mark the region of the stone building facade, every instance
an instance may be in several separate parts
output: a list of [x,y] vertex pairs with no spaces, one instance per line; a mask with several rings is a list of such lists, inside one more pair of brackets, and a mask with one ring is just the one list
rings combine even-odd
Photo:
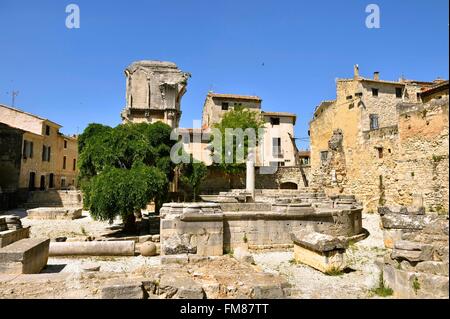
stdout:
[[353,194],[364,203],[366,211],[376,211],[377,207],[387,205],[422,205],[431,211],[448,211],[448,81],[438,80],[431,82],[412,81],[402,79],[396,82],[380,80],[378,71],[371,80],[360,76],[356,66],[353,79],[337,79],[337,100],[322,102],[315,110],[314,117],[310,123],[312,185],[322,185],[328,194],[340,193]]
[[[258,149],[256,156],[256,167],[266,166],[288,167],[297,166],[296,155],[297,151],[294,138],[294,128],[296,121],[296,115],[291,113],[281,112],[269,112],[263,111],[261,107],[262,99],[257,96],[252,96],[229,94],[222,94],[209,92],[204,103],[202,117],[202,131],[209,132],[214,125],[219,123],[225,114],[236,107],[243,107],[256,112],[260,114],[265,123],[264,128],[264,134],[262,138],[262,145]],[[198,154],[197,157],[203,158],[206,156]],[[205,147],[201,147],[204,151],[209,152]],[[209,161],[205,163],[211,164]]]
[[[76,185],[78,151],[77,138],[73,136],[66,136],[60,133],[60,125],[49,120],[5,105],[0,105],[0,123],[2,127],[0,134],[0,154],[10,154],[2,157],[0,185],[3,192],[18,193],[19,201],[24,200],[28,191],[41,190],[52,190],[65,189]],[[10,133],[14,132],[14,138]]]
[[140,61],[132,63],[125,71],[126,81],[126,105],[121,114],[124,123],[129,122],[137,123],[142,122],[153,123],[160,120],[173,128],[178,127],[181,111],[180,106],[182,97],[186,91],[187,83],[190,74],[183,72],[172,62],[152,61]]

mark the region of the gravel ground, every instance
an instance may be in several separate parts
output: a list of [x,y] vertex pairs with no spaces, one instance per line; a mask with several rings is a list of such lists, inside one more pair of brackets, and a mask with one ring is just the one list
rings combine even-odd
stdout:
[[[120,220],[117,220],[111,225],[107,222],[96,221],[91,218],[90,213],[84,210],[82,218],[74,220],[32,220],[25,217],[21,219],[23,227],[31,226],[31,230],[30,237],[47,237],[53,239],[59,237],[68,237],[72,238],[92,236],[96,237],[109,232],[120,224]],[[10,212],[22,216],[26,216],[26,212],[24,213],[19,211],[17,212]]]
[[58,257],[50,257],[46,268],[42,273],[52,273],[56,272],[67,273],[78,273],[83,272],[83,265],[90,265],[94,264],[100,266],[100,271],[105,272],[130,273],[135,271],[143,267],[151,267],[160,265],[160,257],[150,257],[136,256],[134,257],[78,257],[80,258],[72,257],[68,258]]
[[319,299],[336,298],[341,299],[368,298],[372,297],[370,290],[378,284],[379,271],[374,262],[377,257],[383,256],[385,251],[382,232],[379,226],[380,220],[380,216],[373,214],[367,214],[363,216],[363,227],[370,231],[370,236],[366,239],[351,246],[347,251],[347,255],[349,266],[352,271],[339,276],[328,276],[308,266],[299,264],[292,263],[293,257],[293,252],[278,252],[260,253],[254,254],[255,261],[264,271],[269,272],[283,276],[293,285],[294,298],[310,298]]

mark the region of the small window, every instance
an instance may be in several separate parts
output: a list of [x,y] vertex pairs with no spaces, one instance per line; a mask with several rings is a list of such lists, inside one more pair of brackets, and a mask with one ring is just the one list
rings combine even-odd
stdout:
[[372,88],[372,96],[377,97],[378,97],[379,91],[377,88]]
[[64,188],[66,185],[66,179],[65,178],[61,178],[61,188]]
[[375,130],[379,128],[378,117],[378,115],[376,114],[370,114],[370,130]]
[[272,147],[272,153],[274,157],[278,157],[281,156],[282,152],[281,151],[281,138],[273,138]]
[[379,159],[383,158],[383,148],[381,147],[377,147],[378,157]]
[[320,153],[320,157],[322,162],[326,162],[328,159],[328,151],[323,151],[321,152]]
[[279,125],[280,125],[280,118],[270,118],[270,122],[272,126]]
[[47,155],[47,148],[44,144],[42,150],[42,161],[46,161]]
[[65,155],[63,158],[63,169],[66,169],[66,163],[67,159]]
[[45,129],[45,133],[48,137],[50,134],[50,126],[46,125]]
[[396,98],[402,98],[403,93],[403,89],[401,88],[396,88],[395,90],[396,94]]
[[33,142],[29,142],[31,141],[24,140],[23,149],[23,159],[32,158],[33,158],[33,146],[34,146]]
[[346,97],[347,100],[351,100],[354,98],[352,97],[354,96],[350,95]]
[[76,169],[76,159],[73,159],[73,171],[77,170]]
[[64,140],[64,149],[67,149],[67,140]]
[[229,108],[229,103],[227,102],[222,102],[222,109],[223,111],[227,111]]
[[359,93],[355,93],[355,96],[359,98],[360,98],[364,95],[363,94],[362,92],[357,92]]
[[417,102],[420,102],[421,100],[421,94],[419,91],[416,95]]

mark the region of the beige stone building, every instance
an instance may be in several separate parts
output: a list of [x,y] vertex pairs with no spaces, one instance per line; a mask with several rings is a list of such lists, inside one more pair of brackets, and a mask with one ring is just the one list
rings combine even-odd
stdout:
[[[73,136],[66,136],[60,133],[60,125],[47,119],[4,105],[0,105],[0,121],[3,129],[0,138],[12,141],[11,137],[11,131],[21,138],[16,138],[12,144],[6,145],[2,143],[0,152],[4,154],[8,153],[8,163],[2,163],[0,186],[3,190],[11,192],[18,191],[23,192],[37,190],[66,189],[76,184],[78,151],[77,138]],[[8,168],[16,167],[10,170]]]
[[[294,137],[294,128],[296,120],[296,115],[291,113],[281,112],[266,112],[261,109],[262,99],[257,96],[251,96],[231,94],[222,94],[209,92],[204,103],[202,117],[202,131],[207,133],[211,131],[215,124],[218,124],[226,113],[236,107],[243,107],[256,112],[260,114],[265,123],[264,132],[261,145],[258,149],[256,157],[256,166],[277,166],[282,167],[287,166],[291,167],[296,165],[296,149]],[[195,156],[203,159],[208,152],[209,152],[205,146],[195,148],[203,150],[203,154]],[[188,149],[192,149],[196,146],[192,146]],[[210,160],[205,163],[211,164]]]
[[356,65],[353,79],[337,79],[336,84],[336,99],[332,101],[324,101],[316,109],[310,127],[312,184],[318,186],[323,186],[329,194],[341,193],[354,194],[364,203],[366,211],[375,211],[379,205],[405,205],[422,204],[429,210],[448,211],[448,81],[438,80],[427,82],[402,79],[398,81],[389,81],[381,80],[377,71],[371,79],[359,76],[359,70]]

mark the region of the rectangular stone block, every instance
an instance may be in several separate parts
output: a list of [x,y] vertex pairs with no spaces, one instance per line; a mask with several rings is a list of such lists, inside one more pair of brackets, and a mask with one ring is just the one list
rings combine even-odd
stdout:
[[161,263],[162,265],[173,264],[188,264],[189,260],[187,253],[182,255],[167,255],[161,256]]
[[[0,264],[2,264],[0,268],[2,273],[13,274],[35,274],[40,272],[46,265],[48,260],[50,239],[44,239],[34,238],[32,239],[23,239],[5,247],[0,249]],[[23,266],[19,267],[19,262]]]
[[101,292],[102,299],[145,299],[145,293],[142,282],[113,282],[104,286]]
[[15,230],[9,230],[2,232],[0,232],[0,248],[2,248],[13,243],[22,239],[29,238],[30,228],[31,227],[25,227],[27,228],[23,228]]
[[324,273],[334,270],[341,270],[345,269],[346,265],[345,259],[345,255],[342,250],[334,250],[320,253],[320,252],[313,251],[296,244],[294,244],[294,259],[298,262],[305,264],[318,270]]

